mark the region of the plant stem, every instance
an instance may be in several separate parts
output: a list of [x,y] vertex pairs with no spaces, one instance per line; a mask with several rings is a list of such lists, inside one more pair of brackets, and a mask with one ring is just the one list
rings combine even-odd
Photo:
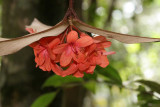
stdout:
[[69,0],[69,8],[72,9],[73,9],[73,0]]
[[[63,21],[66,20],[68,20],[69,16],[71,18],[72,17],[73,19],[73,16],[75,20],[76,18],[78,20],[79,19],[76,13],[73,8],[73,6],[74,0],[69,0],[69,7],[63,19]],[[71,23],[70,25],[72,25]],[[71,22],[72,24],[72,21]]]

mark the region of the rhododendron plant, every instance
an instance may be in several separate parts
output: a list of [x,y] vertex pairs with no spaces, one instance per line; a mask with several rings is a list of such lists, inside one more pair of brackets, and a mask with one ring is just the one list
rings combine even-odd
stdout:
[[[107,40],[112,39],[113,39],[117,40],[121,42],[130,44],[131,43],[154,42],[159,42],[160,38],[152,38],[135,36],[124,34],[117,33],[104,30],[93,27],[84,23],[84,22],[80,21],[75,12],[73,8],[73,5],[72,0],[70,0],[68,9],[65,16],[61,22],[54,26],[48,26],[41,23],[36,19],[34,20],[30,26],[26,26],[26,30],[31,33],[31,34],[16,38],[10,39],[4,38],[0,38],[0,56],[11,54],[18,51],[28,45],[33,48],[35,56],[35,61],[37,65],[35,65],[44,71],[52,71],[59,75],[63,76],[72,75],[76,77],[83,77],[84,73],[88,73],[92,74],[93,73],[96,66],[97,65],[101,66],[102,67],[106,67],[109,63],[108,58],[107,60],[107,55],[113,54],[116,52],[106,52],[105,48],[107,48],[111,46],[111,42]],[[101,36],[95,36],[89,35],[86,33],[92,33],[100,35]]]

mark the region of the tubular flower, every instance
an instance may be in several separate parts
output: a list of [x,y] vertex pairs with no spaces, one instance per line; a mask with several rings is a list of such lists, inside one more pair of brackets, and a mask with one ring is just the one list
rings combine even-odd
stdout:
[[[57,74],[63,77],[68,75],[72,75],[76,77],[83,77],[85,72],[86,73],[93,74],[95,69],[96,65],[98,65],[102,67],[106,67],[109,63],[108,58],[107,60],[107,55],[113,54],[116,52],[106,52],[105,48],[107,48],[111,46],[111,42],[106,39],[105,37],[101,36],[93,37],[86,34],[82,32],[74,26],[70,25],[64,32],[57,36],[51,36],[43,38],[29,45],[34,49],[32,50],[34,50],[36,66],[43,70],[44,71],[51,71],[51,70]],[[31,33],[36,33],[36,29],[35,29],[31,27],[27,27],[26,30]]]

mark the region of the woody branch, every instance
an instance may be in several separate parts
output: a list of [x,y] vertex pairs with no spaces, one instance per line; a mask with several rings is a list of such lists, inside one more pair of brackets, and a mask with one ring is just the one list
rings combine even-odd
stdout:
[[72,9],[73,9],[73,0],[69,0],[69,8]]

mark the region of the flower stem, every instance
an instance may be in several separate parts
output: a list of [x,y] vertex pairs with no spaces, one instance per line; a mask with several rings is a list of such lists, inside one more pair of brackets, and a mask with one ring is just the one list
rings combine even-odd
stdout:
[[73,9],[73,0],[69,0],[69,8],[72,9]]

